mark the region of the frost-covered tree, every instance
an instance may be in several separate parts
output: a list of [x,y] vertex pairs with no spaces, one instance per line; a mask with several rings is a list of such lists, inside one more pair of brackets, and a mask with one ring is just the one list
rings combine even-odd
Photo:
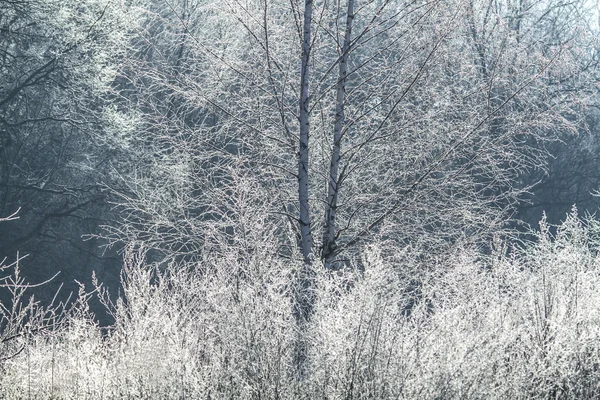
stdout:
[[544,142],[554,139],[558,133],[575,132],[584,113],[585,99],[594,90],[588,54],[593,53],[591,36],[570,16],[581,4],[467,1],[445,2],[349,2],[343,3],[215,2],[147,3],[141,28],[131,40],[131,50],[116,89],[122,97],[117,114],[128,123],[118,142],[135,156],[134,172],[125,177],[130,189],[123,192],[124,224],[113,228],[117,239],[141,239],[172,257],[203,254],[215,234],[234,240],[261,226],[237,227],[239,204],[234,200],[248,185],[253,186],[250,207],[259,210],[279,233],[277,252],[309,262],[320,259],[330,268],[337,268],[360,249],[360,245],[376,238],[392,245],[419,241],[431,248],[465,236],[477,241],[486,232],[501,227],[506,213],[524,188],[515,183],[524,170],[544,164]]
[[129,40],[131,47],[114,88],[117,104],[111,115],[122,129],[116,129],[115,144],[130,153],[120,169],[125,187],[116,190],[122,221],[107,228],[107,237],[114,241],[141,241],[166,261],[201,261],[204,269],[222,259],[238,260],[230,273],[238,280],[250,279],[255,259],[288,260],[297,279],[292,293],[295,319],[302,324],[309,320],[315,303],[313,277],[318,264],[333,272],[359,260],[363,247],[376,241],[390,257],[405,245],[419,249],[423,257],[436,256],[458,241],[481,242],[502,228],[515,203],[528,186],[518,182],[522,174],[545,163],[545,144],[561,134],[576,132],[585,113],[586,98],[595,90],[592,35],[573,15],[584,3],[509,1],[308,1],[187,1],[138,3],[141,27]]

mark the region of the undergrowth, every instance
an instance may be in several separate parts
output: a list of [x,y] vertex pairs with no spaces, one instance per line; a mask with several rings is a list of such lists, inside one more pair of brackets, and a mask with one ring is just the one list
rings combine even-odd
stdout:
[[116,322],[107,331],[96,324],[87,304],[91,294],[82,287],[78,301],[61,316],[61,322],[3,340],[0,382],[0,397],[8,399],[318,399],[515,399],[596,398],[600,396],[600,224],[592,219],[582,221],[573,212],[553,235],[543,221],[535,242],[513,247],[496,240],[491,255],[463,247],[442,259],[425,265],[413,247],[400,248],[391,262],[374,246],[365,250],[361,268],[326,273],[319,269],[316,275],[317,305],[308,328],[301,332],[308,348],[308,371],[300,381],[295,375],[293,352],[298,333],[290,305],[291,276],[297,265],[264,254],[246,259],[215,257],[200,265],[174,265],[161,269],[146,263],[143,246],[130,246],[125,257],[120,298],[113,303],[99,282],[92,291],[101,298]]

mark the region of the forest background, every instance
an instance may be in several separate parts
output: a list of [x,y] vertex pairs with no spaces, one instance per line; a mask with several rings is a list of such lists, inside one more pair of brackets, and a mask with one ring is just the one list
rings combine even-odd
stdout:
[[600,149],[598,126],[598,4],[587,1],[482,0],[210,1],[0,0],[0,217],[0,252],[3,256],[0,387],[5,398],[154,397],[191,398],[469,398],[594,397],[599,391],[598,225],[591,216],[598,208]]

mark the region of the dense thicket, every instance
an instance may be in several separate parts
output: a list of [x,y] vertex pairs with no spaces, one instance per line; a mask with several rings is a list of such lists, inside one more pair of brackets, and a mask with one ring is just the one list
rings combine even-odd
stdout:
[[[530,243],[519,245],[511,229],[523,222],[538,224],[541,207],[562,218],[575,201],[592,211],[596,204],[589,194],[597,188],[596,125],[598,44],[594,10],[587,1],[470,0],[432,1],[404,0],[286,1],[138,0],[124,2],[31,0],[0,0],[0,217],[0,249],[12,258],[19,250],[33,254],[29,259],[4,260],[0,317],[2,386],[5,396],[208,397],[482,398],[595,396],[597,392],[595,308],[597,225],[591,220],[582,225],[574,211],[555,235],[545,222]],[[115,322],[103,335],[93,321],[101,314],[91,312],[84,284],[72,306],[59,295],[50,305],[26,299],[32,285],[64,269],[78,271],[69,277],[91,279],[91,270],[108,265],[97,245],[125,254],[121,295],[104,290],[102,272],[94,278],[95,291]],[[51,374],[31,372],[49,363]]]
[[[5,398],[200,398],[299,399],[321,398],[432,399],[551,399],[596,398],[600,393],[600,325],[598,255],[600,226],[594,221],[580,222],[574,212],[559,229],[556,237],[550,236],[546,224],[537,235],[537,243],[518,250],[498,241],[492,254],[484,258],[477,250],[460,249],[437,262],[435,271],[424,276],[419,294],[409,291],[413,284],[401,271],[423,268],[420,257],[408,248],[397,254],[403,261],[392,265],[384,261],[380,249],[373,247],[364,253],[364,272],[355,269],[333,277],[321,270],[317,277],[318,289],[315,314],[305,334],[308,345],[310,376],[300,383],[294,377],[294,344],[297,334],[288,295],[289,264],[255,260],[252,264],[222,259],[217,268],[184,271],[175,267],[162,272],[144,263],[144,249],[130,248],[125,259],[122,297],[111,307],[117,323],[105,334],[93,321],[84,298],[70,313],[62,328],[11,341],[11,348],[23,348],[22,353],[1,363],[0,394]],[[245,270],[246,278],[242,283],[231,276],[231,269]],[[406,313],[407,304],[412,304],[412,312]]]

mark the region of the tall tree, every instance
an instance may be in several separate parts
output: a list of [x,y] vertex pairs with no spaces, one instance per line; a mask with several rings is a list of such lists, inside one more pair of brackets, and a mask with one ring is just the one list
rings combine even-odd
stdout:
[[[110,240],[142,241],[163,255],[164,260],[203,260],[205,267],[212,257],[234,257],[244,263],[259,257],[291,260],[298,279],[293,311],[300,324],[310,320],[314,300],[312,276],[321,263],[329,270],[341,270],[350,262],[360,260],[361,248],[376,241],[391,255],[404,245],[420,248],[424,256],[437,254],[461,239],[479,243],[503,226],[514,205],[527,187],[516,183],[524,172],[545,163],[544,144],[562,133],[575,132],[584,110],[581,103],[595,83],[580,54],[592,46],[582,29],[569,23],[573,5],[554,2],[459,0],[447,2],[348,0],[344,2],[310,1],[275,2],[230,0],[215,2],[159,2],[146,4],[144,28],[136,33],[117,88],[120,112],[132,121],[125,145],[134,156],[122,173],[128,189],[119,191],[122,222],[106,229]],[[239,280],[249,275],[248,269],[231,273]],[[556,37],[554,26],[562,26],[563,35]]]

